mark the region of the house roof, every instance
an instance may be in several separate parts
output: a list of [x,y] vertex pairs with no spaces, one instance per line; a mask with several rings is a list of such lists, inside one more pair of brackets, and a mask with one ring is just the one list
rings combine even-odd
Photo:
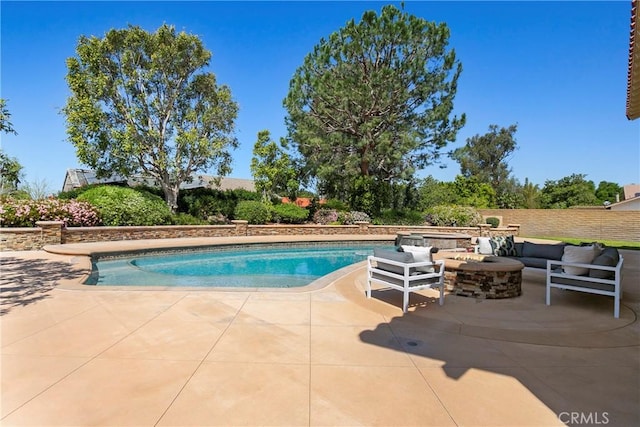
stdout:
[[640,184],[629,184],[624,186],[623,185],[624,196],[624,200],[626,200],[634,198],[638,196],[640,196]]
[[[145,185],[154,186],[153,180],[140,176],[134,176],[128,179],[121,176],[114,176],[98,179],[94,171],[85,169],[67,169],[63,186],[63,191],[68,191],[77,188],[92,184],[107,184],[126,183],[129,185]],[[216,177],[207,175],[195,175],[191,182],[185,182],[179,187],[183,189],[204,188],[202,187],[213,188],[222,190],[243,189],[250,191],[255,191],[254,180],[222,177],[218,185],[216,185]]]
[[626,105],[626,115],[629,120],[640,118],[640,28],[637,24],[638,16],[638,0],[632,0],[631,5],[631,20],[630,41],[628,67],[627,96]]
[[640,196],[636,196],[629,199],[626,199],[622,201],[616,203],[610,204],[605,206],[605,209],[610,209],[618,207],[624,205],[631,204],[631,206],[633,206],[640,201]]

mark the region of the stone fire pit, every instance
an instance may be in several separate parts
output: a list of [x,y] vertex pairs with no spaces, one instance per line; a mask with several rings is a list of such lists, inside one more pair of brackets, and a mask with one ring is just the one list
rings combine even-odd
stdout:
[[445,259],[445,273],[444,278],[446,290],[455,295],[465,296],[484,299],[495,299],[516,297],[521,295],[522,271],[524,265],[519,261],[503,257],[490,256],[442,251],[433,255],[434,259]]

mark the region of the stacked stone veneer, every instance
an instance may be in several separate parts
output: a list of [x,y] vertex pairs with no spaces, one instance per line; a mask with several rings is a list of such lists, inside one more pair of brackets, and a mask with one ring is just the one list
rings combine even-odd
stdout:
[[[518,226],[492,229],[486,224],[482,224],[477,227],[387,226],[372,225],[366,222],[346,226],[332,225],[285,225],[281,224],[263,225],[250,225],[245,221],[232,221],[232,225],[202,226],[154,226],[92,227],[64,227],[62,222],[39,222],[35,228],[0,228],[0,250],[6,251],[17,250],[37,250],[46,245],[127,240],[214,237],[251,236],[308,235],[395,235],[402,232],[447,233],[461,233],[473,236],[518,234]],[[460,247],[468,247],[471,242],[467,239],[460,239],[455,242]]]
[[516,297],[521,295],[522,271],[462,271],[447,266],[444,273],[445,287],[452,294],[483,299],[495,299]]

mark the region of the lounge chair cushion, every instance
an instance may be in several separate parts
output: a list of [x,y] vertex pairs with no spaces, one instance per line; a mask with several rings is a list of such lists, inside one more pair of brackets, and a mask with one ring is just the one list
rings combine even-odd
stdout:
[[[567,262],[590,264],[594,259],[597,254],[595,246],[578,246],[568,245],[564,248],[564,252],[562,257],[562,261]],[[569,266],[563,266],[563,271],[568,274],[577,275],[586,275],[590,272],[588,268]]]
[[[398,262],[406,263],[410,263],[414,262],[414,258],[412,252],[401,252],[389,250],[384,249],[374,248],[374,256],[379,258],[383,258]],[[394,273],[402,275],[404,272],[404,267],[377,261],[377,268]]]
[[[420,246],[402,245],[401,248],[403,252],[412,254],[414,262],[433,262],[432,255],[433,246]],[[435,271],[434,266],[425,266],[423,267],[417,267],[416,270],[422,272],[431,273]]]

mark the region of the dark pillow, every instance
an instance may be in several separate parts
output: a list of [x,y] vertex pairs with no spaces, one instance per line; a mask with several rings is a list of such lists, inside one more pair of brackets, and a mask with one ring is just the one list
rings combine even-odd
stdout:
[[[611,256],[603,253],[596,257],[590,264],[614,267],[617,265],[617,261]],[[615,277],[615,273],[613,271],[594,269],[589,269],[589,277],[603,279],[612,279]]]
[[513,234],[508,236],[498,236],[490,238],[490,243],[493,250],[493,254],[497,256],[517,256]]
[[515,245],[516,255],[514,256],[521,257],[523,256],[523,249],[524,243],[520,242],[516,242]]
[[619,258],[619,253],[617,248],[609,247],[605,247],[600,253],[599,255],[602,255],[611,257],[615,261],[614,266],[618,264]]
[[[375,257],[388,259],[394,261],[405,263],[412,263],[414,260],[413,256],[411,252],[401,252],[389,250],[374,248],[374,255]],[[378,261],[377,264],[377,268],[398,274],[404,274],[404,267],[400,266],[393,265],[386,263]]]
[[525,241],[523,246],[522,253],[522,257],[531,257],[547,259],[554,260],[561,260],[563,255],[564,251],[565,244],[543,244],[533,243]]

